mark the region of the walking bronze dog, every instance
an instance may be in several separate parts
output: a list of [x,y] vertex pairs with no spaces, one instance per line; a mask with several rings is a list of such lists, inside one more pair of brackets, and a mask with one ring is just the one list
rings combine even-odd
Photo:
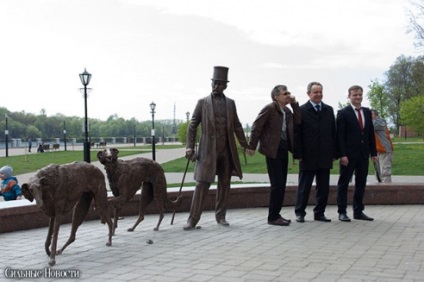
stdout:
[[[88,213],[93,198],[94,200],[96,209],[102,221],[107,223],[109,228],[109,237],[106,246],[111,246],[112,242],[113,224],[108,211],[107,191],[104,175],[100,169],[90,164],[83,162],[76,162],[62,165],[52,164],[37,171],[36,175],[31,178],[28,183],[22,184],[22,194],[30,201],[36,200],[36,204],[44,213],[50,217],[48,233],[45,243],[45,251],[50,258],[49,265],[52,266],[56,263],[55,258],[56,254],[61,254],[67,246],[74,242],[77,230],[82,223]],[[61,249],[57,251],[57,244],[59,229],[63,216],[73,208],[72,223],[72,227],[70,237]]]
[[140,157],[125,161],[118,159],[119,150],[115,148],[111,148],[98,152],[97,156],[100,162],[104,165],[112,192],[116,198],[113,199],[115,208],[114,217],[114,229],[116,229],[119,215],[121,209],[136,193],[142,187],[140,205],[139,216],[135,224],[127,231],[133,231],[144,218],[145,212],[148,205],[155,199],[159,214],[159,220],[154,230],[158,231],[162,220],[164,216],[164,208],[170,209],[174,211],[181,205],[182,198],[180,195],[174,202],[169,199],[167,193],[167,186],[164,171],[158,163],[149,159]]

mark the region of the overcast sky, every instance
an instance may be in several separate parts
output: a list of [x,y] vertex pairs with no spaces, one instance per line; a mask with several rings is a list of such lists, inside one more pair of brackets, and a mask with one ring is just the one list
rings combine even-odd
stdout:
[[45,109],[48,116],[60,113],[70,116],[84,116],[84,99],[79,90],[82,86],[78,75],[86,69],[93,75],[89,87],[93,88],[88,99],[88,116],[105,120],[111,115],[142,121],[151,119],[149,104],[153,101],[157,104],[155,119],[174,119],[174,106],[176,119],[185,120],[187,111],[192,112],[198,99],[210,94],[213,65],[229,66],[229,83],[225,94],[235,100],[241,122],[251,124],[262,107],[270,101],[270,91],[277,84],[285,84],[301,103],[307,102],[306,87],[310,81],[320,81],[324,87],[324,101],[337,109],[339,102],[346,103],[348,86],[359,83],[367,92],[371,79],[380,79],[400,54],[419,56],[413,45],[413,34],[406,34],[409,20],[407,12],[409,0],[245,0],[241,1],[220,0],[188,1],[168,0],[0,0],[0,22],[2,39],[0,46],[0,106],[10,110],[38,114]]

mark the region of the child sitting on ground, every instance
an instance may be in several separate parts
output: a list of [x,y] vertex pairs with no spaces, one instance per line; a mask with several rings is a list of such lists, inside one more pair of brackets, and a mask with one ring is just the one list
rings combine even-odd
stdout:
[[0,188],[1,188],[0,192],[0,196],[3,196],[5,201],[14,200],[18,200],[22,199],[22,192],[20,186],[19,187],[17,178],[12,175],[13,173],[13,168],[7,165],[0,168],[0,179],[2,180]]

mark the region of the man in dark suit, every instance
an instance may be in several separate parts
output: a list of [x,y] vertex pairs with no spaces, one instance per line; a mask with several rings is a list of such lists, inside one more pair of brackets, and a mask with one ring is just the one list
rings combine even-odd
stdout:
[[329,193],[330,170],[337,155],[336,144],[336,128],[334,112],[332,107],[322,102],[323,94],[323,86],[318,82],[310,82],[307,87],[307,93],[310,100],[300,107],[301,113],[301,122],[296,135],[295,157],[300,158],[299,167],[299,181],[296,199],[295,213],[297,222],[305,222],[306,209],[313,181],[316,177],[316,191],[315,195],[316,203],[314,210],[314,220],[324,222],[332,221],[324,215],[327,204]]
[[348,89],[348,94],[351,104],[338,111],[337,118],[337,131],[338,153],[340,157],[340,175],[337,186],[337,202],[338,206],[339,220],[345,222],[351,221],[346,212],[347,204],[347,192],[350,179],[355,171],[355,187],[353,197],[353,213],[354,219],[371,221],[374,220],[363,213],[364,207],[363,201],[368,173],[369,157],[371,156],[373,162],[377,161],[377,155],[373,124],[370,109],[361,106],[363,98],[363,90],[361,86],[355,85]]

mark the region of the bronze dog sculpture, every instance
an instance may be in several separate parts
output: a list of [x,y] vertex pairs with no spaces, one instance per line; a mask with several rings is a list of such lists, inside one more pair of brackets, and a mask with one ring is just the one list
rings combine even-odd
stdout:
[[[39,170],[30,180],[22,185],[22,194],[30,201],[36,200],[36,205],[46,214],[50,217],[48,233],[45,243],[45,251],[50,258],[49,265],[52,266],[56,263],[55,258],[56,254],[61,254],[69,244],[75,241],[76,233],[78,228],[82,223],[88,213],[93,198],[94,198],[96,210],[101,218],[102,222],[107,222],[109,229],[109,236],[106,246],[111,246],[113,230],[113,224],[108,211],[107,191],[104,175],[100,169],[90,164],[83,162],[76,162],[62,165],[51,164]],[[72,227],[70,237],[61,249],[57,251],[57,244],[59,229],[63,216],[73,208],[72,223]]]
[[182,198],[178,197],[175,201],[171,201],[168,197],[166,180],[164,172],[160,164],[152,160],[144,158],[137,158],[125,161],[118,159],[119,150],[115,148],[111,148],[98,152],[97,156],[100,162],[104,165],[112,192],[116,198],[113,199],[115,208],[114,217],[114,231],[117,226],[117,222],[121,208],[135,195],[138,190],[142,187],[139,216],[135,224],[128,231],[134,231],[137,226],[144,218],[145,210],[150,203],[155,199],[159,214],[159,220],[154,230],[158,231],[162,220],[164,216],[164,208],[174,210],[180,206]]

